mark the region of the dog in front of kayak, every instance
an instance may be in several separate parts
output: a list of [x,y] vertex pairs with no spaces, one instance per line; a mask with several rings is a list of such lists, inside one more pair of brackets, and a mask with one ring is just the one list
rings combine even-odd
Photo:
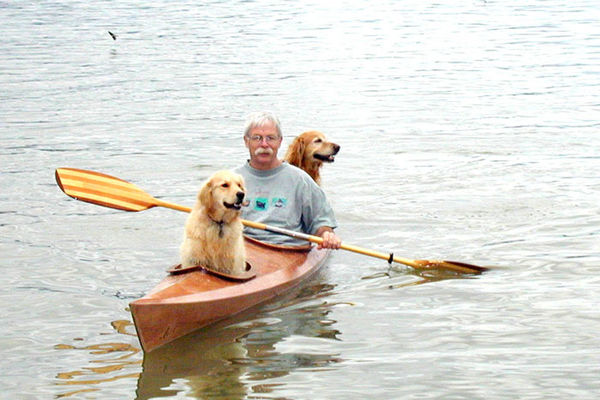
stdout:
[[227,274],[234,275],[242,274],[246,269],[242,222],[240,216],[241,208],[245,203],[246,192],[243,177],[230,171],[217,171],[203,185],[198,193],[197,200],[186,221],[183,242],[180,248],[181,266],[185,268],[196,266],[200,266]]

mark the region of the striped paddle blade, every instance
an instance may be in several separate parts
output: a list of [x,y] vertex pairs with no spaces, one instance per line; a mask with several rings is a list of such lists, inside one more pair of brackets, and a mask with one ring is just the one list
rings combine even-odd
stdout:
[[158,205],[158,200],[151,196],[135,185],[112,176],[96,172],[70,168],[58,168],[55,172],[56,182],[65,194],[78,200],[116,209],[135,212],[144,210]]

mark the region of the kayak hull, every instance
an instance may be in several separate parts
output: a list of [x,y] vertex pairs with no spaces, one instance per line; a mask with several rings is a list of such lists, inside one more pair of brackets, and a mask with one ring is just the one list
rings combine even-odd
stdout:
[[256,271],[257,275],[248,281],[240,282],[224,279],[201,269],[167,276],[145,296],[129,304],[140,343],[144,352],[149,352],[180,337],[220,320],[227,318],[284,293],[303,282],[315,273],[325,261],[330,252],[309,247],[294,248],[271,245],[246,238],[245,242],[248,261]]

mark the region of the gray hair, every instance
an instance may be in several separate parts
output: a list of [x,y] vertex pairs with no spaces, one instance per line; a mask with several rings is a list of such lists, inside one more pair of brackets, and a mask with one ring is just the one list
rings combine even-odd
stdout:
[[247,116],[245,125],[244,136],[248,137],[250,130],[256,127],[261,127],[271,122],[275,127],[278,133],[279,137],[282,137],[281,127],[280,122],[277,116],[270,112],[264,111],[262,112],[256,112],[252,113]]

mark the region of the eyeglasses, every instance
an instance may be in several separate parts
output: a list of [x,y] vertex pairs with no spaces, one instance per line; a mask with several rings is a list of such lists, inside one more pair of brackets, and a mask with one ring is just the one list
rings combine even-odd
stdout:
[[252,142],[256,143],[260,143],[264,140],[269,144],[276,142],[278,140],[282,138],[280,136],[270,135],[265,136],[257,135],[253,135],[251,136],[247,136],[248,139]]

